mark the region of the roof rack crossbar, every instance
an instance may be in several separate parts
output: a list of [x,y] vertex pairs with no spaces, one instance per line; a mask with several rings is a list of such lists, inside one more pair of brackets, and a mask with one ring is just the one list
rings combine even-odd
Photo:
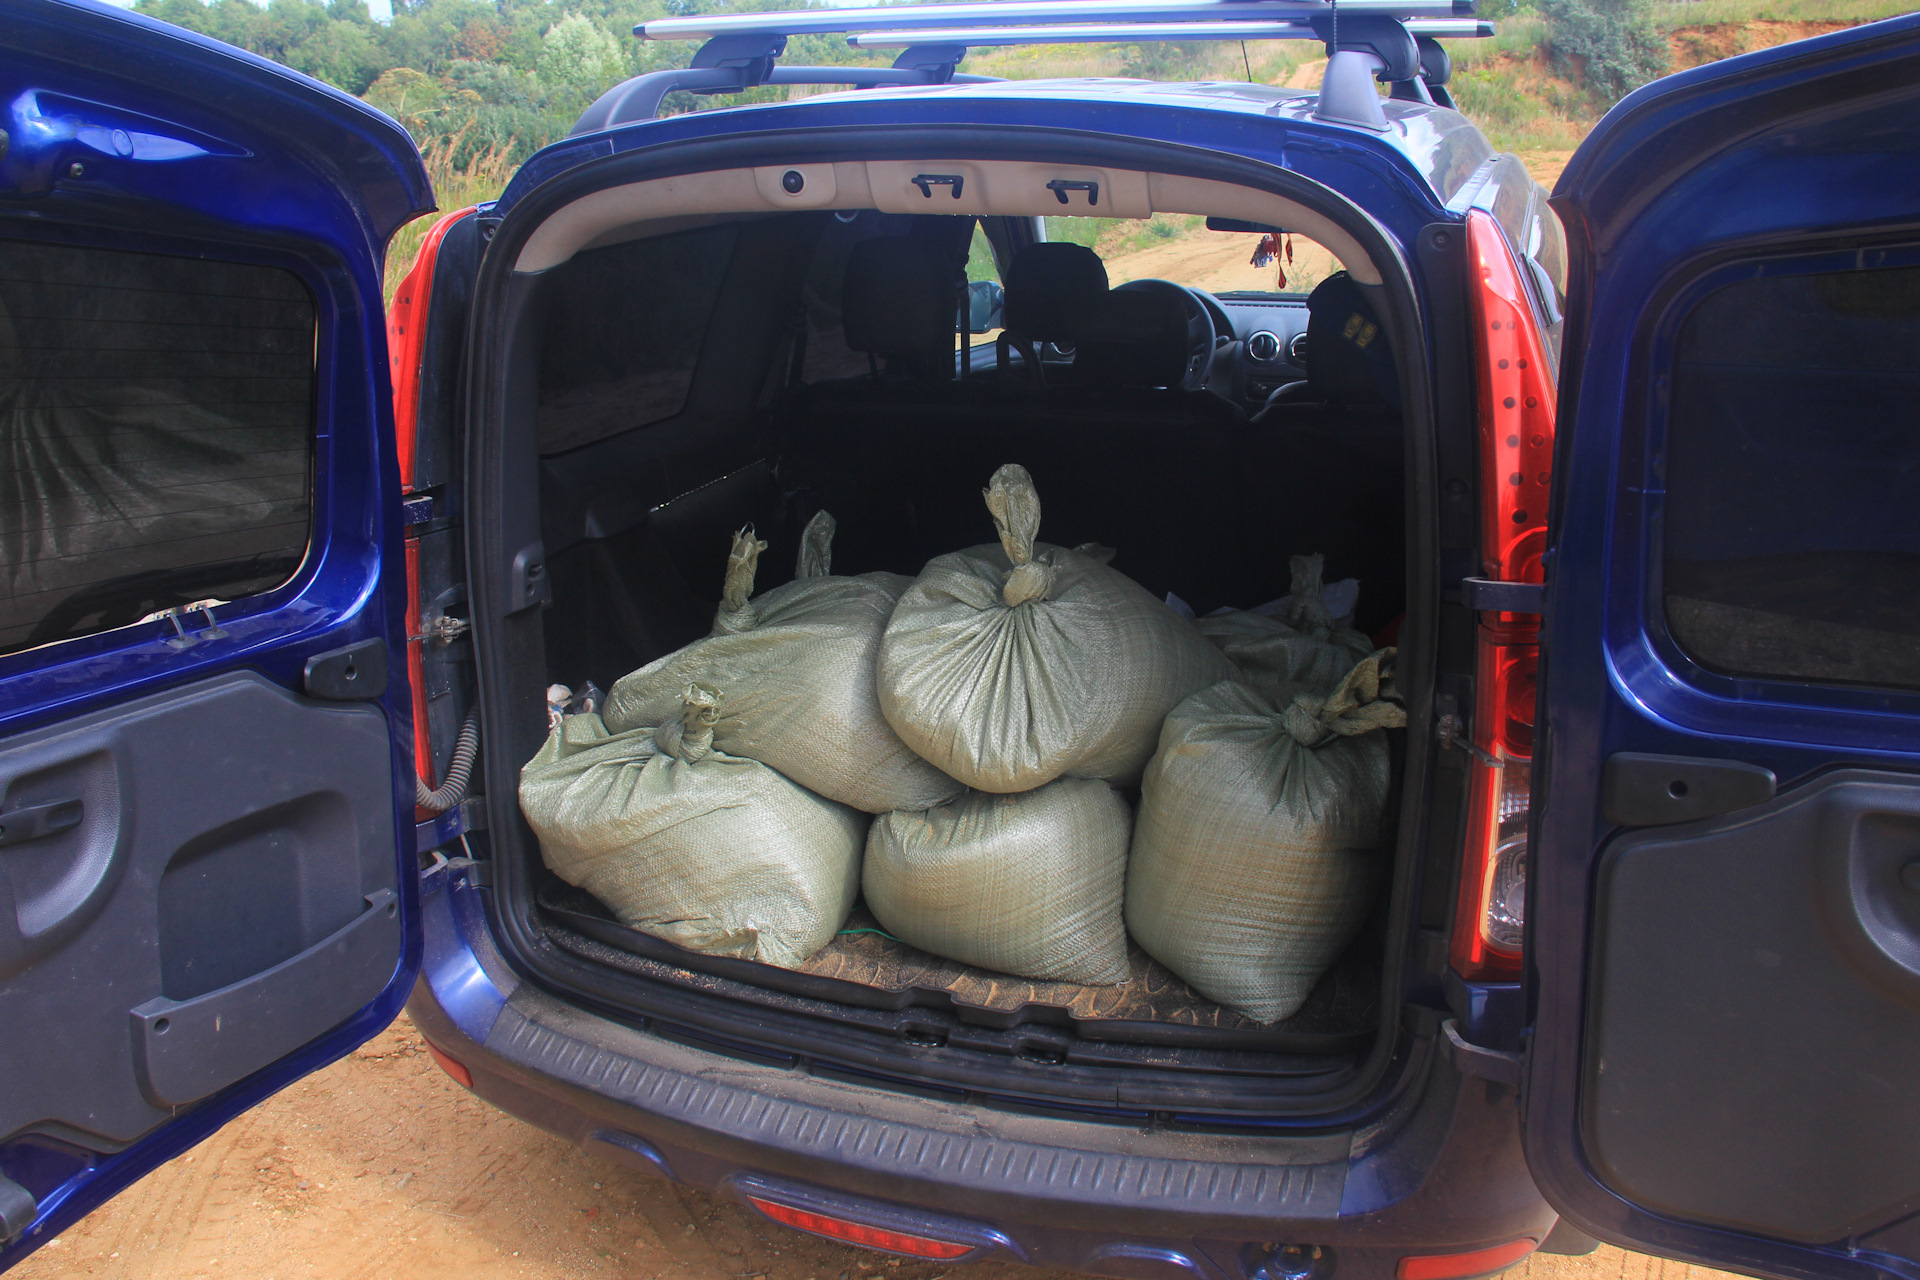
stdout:
[[[738,34],[779,35],[851,33],[881,30],[899,31],[983,23],[992,25],[1175,22],[1207,20],[1253,22],[1304,22],[1333,12],[1325,0],[986,0],[982,2],[851,8],[814,8],[743,14],[716,14],[652,20],[634,27],[635,36],[649,40],[696,39]],[[1400,20],[1472,18],[1475,0],[1341,0],[1342,17],[1376,16]]]
[[824,84],[857,88],[993,82],[997,77],[955,73],[955,68],[966,53],[965,47],[916,42],[897,58],[893,67],[815,66],[780,66],[775,62],[786,46],[785,36],[735,33],[710,39],[696,54],[689,67],[641,74],[611,88],[586,109],[569,132],[570,137],[655,118],[666,95],[679,89],[697,94],[732,94],[763,85]]

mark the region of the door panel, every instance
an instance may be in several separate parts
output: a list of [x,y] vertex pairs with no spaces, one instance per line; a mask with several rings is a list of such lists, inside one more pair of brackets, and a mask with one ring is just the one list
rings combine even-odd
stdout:
[[1526,955],[1533,1020],[1524,1099],[1527,1158],[1543,1194],[1578,1227],[1613,1243],[1715,1267],[1781,1277],[1920,1275],[1920,1235],[1901,1225],[1920,1209],[1920,1055],[1920,867],[1920,724],[1920,611],[1913,607],[1920,529],[1909,514],[1920,471],[1920,133],[1920,18],[1882,22],[1684,72],[1628,97],[1577,151],[1553,199],[1570,231],[1571,276],[1542,647]]
[[364,104],[264,60],[129,11],[81,0],[14,0],[0,35],[0,456],[0,711],[0,1270],[251,1105],[366,1040],[398,1012],[419,961],[410,688],[386,659],[406,645],[401,509],[381,301],[381,250],[399,224],[431,207],[427,179],[405,131]]
[[[201,1099],[306,1043],[374,1000],[401,959],[392,837],[393,795],[386,716],[371,706],[331,706],[300,698],[251,673],[234,673],[7,742],[0,751],[0,825],[21,808],[56,801],[81,804],[80,823],[40,839],[0,848],[0,881],[12,895],[19,945],[0,993],[0,1026],[30,1029],[38,1051],[9,1062],[8,1087],[0,1093],[0,1133],[51,1133],[91,1147],[122,1147],[170,1117],[171,1109]],[[113,944],[61,949],[58,941],[81,929]],[[76,1001],[75,991],[111,993],[111,999]],[[60,962],[33,962],[57,950]]]
[[1907,866],[1920,881],[1920,788],[1911,776],[1846,769],[1821,776],[1780,800],[1706,823],[1632,831],[1613,840],[1601,858],[1583,1121],[1596,1170],[1615,1191],[1658,1213],[1812,1243],[1841,1239],[1920,1209],[1920,1111],[1908,1104],[1920,1051],[1920,894],[1902,882]]

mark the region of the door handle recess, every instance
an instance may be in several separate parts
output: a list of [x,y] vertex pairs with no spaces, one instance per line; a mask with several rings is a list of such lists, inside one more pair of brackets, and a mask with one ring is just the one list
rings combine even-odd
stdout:
[[396,892],[384,889],[365,896],[366,907],[352,922],[315,945],[270,968],[228,986],[181,1002],[158,996],[130,1010],[136,1071],[142,1092],[156,1107],[171,1108],[199,1100],[292,1052],[370,1003],[385,987],[401,957]]
[[83,817],[83,802],[78,799],[67,799],[28,806],[0,813],[0,847],[24,843],[70,829],[78,825]]

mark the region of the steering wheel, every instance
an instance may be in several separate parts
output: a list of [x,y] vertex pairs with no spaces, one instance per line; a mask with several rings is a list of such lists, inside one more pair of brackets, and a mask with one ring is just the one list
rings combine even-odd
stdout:
[[1126,291],[1170,293],[1179,297],[1186,311],[1188,344],[1186,370],[1178,387],[1185,390],[1201,390],[1207,386],[1217,346],[1218,330],[1213,313],[1197,291],[1165,279],[1144,277],[1115,287],[1115,292]]

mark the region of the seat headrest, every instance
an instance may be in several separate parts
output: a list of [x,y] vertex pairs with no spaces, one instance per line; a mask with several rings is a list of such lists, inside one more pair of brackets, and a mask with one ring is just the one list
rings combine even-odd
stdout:
[[955,264],[927,243],[911,238],[874,238],[855,243],[847,261],[842,306],[842,320],[846,344],[852,350],[883,357],[924,378],[952,377],[961,273]]
[[1397,371],[1391,346],[1368,297],[1346,272],[1338,272],[1321,282],[1308,298],[1307,363],[1310,395],[1352,406],[1399,406]]
[[1176,294],[1155,290],[1131,290],[1122,288],[1100,295],[1067,319],[1068,335],[1076,344],[1075,368],[1083,385],[1142,387],[1177,387],[1187,373],[1190,342],[1186,306]]
[[1009,263],[1005,281],[1004,321],[1007,328],[1034,342],[1074,340],[1067,330],[1068,320],[1107,293],[1108,283],[1104,264],[1090,248],[1066,242],[1032,244],[1020,250]]

